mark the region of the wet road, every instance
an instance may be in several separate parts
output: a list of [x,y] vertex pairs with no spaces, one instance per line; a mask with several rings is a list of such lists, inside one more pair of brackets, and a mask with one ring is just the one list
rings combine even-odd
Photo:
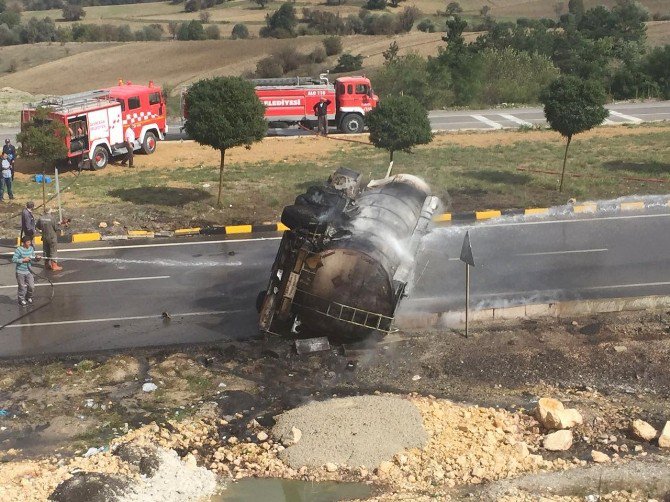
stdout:
[[[130,242],[73,247],[60,252],[65,271],[54,276],[54,299],[48,304],[51,288],[45,284],[37,287],[38,299],[31,313],[0,331],[0,357],[88,351],[250,338],[258,335],[254,305],[257,292],[263,288],[280,238],[275,233],[252,239],[185,239],[170,241]],[[405,307],[428,311],[462,308],[464,266],[458,260],[464,232],[469,228],[477,267],[472,272],[472,303],[479,306],[516,304],[556,299],[635,296],[670,293],[670,211],[665,205],[652,212],[571,216],[544,220],[500,220],[469,226],[442,227],[431,234],[417,260],[419,280]],[[12,265],[0,265],[0,326],[24,312],[17,305]],[[163,319],[161,312],[168,312],[172,319]],[[3,254],[1,264],[9,259]]]

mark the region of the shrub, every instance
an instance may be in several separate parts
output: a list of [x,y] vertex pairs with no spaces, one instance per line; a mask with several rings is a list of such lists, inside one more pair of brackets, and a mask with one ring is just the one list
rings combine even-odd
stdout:
[[422,20],[422,21],[418,23],[417,28],[420,31],[430,33],[434,33],[436,28],[432,20],[426,18]]
[[308,8],[303,8],[303,15],[304,19],[307,23],[308,27],[313,34],[326,34],[337,35],[346,33],[347,29],[344,20],[337,14],[330,12],[317,10],[313,10]]
[[343,53],[340,57],[336,66],[333,71],[337,73],[354,71],[362,68],[363,55],[353,55],[349,53]]
[[287,45],[274,51],[271,56],[283,69],[283,73],[287,73],[298,69],[305,61],[305,56],[297,51],[297,49],[293,46]]
[[364,6],[365,9],[372,10],[382,10],[386,8],[386,0],[367,0],[366,4]]
[[200,21],[205,24],[209,23],[211,18],[211,13],[208,11],[202,11],[201,13],[200,11],[199,17]]
[[398,26],[398,31],[405,32],[409,32],[412,28],[417,19],[422,15],[421,11],[417,7],[413,6],[409,6],[404,8],[402,12],[398,14],[397,18]]
[[256,70],[255,74],[257,78],[275,78],[283,76],[283,69],[281,65],[272,57],[267,57],[258,61],[256,66]]
[[332,36],[326,38],[322,40],[323,45],[327,56],[331,56],[336,55],[342,52],[343,47],[341,38],[336,36]]
[[235,24],[232,30],[231,37],[233,39],[249,39],[249,30],[245,24],[237,23],[239,24]]
[[85,17],[86,13],[84,9],[81,5],[71,4],[66,4],[62,10],[63,19],[67,21],[78,21],[82,18]]
[[317,46],[309,55],[310,62],[315,63],[322,63],[326,60],[327,56],[325,49],[323,47]]
[[201,6],[200,4],[200,0],[187,0],[184,4],[184,11],[187,12],[196,12],[196,11],[200,10]]
[[295,37],[295,29],[298,23],[297,17],[293,5],[289,3],[283,3],[280,8],[271,15],[266,15],[266,26],[261,29],[260,32],[261,37],[288,38]]
[[212,25],[208,25],[205,29],[205,34],[207,39],[216,40],[220,39],[220,29],[218,25],[214,24]]

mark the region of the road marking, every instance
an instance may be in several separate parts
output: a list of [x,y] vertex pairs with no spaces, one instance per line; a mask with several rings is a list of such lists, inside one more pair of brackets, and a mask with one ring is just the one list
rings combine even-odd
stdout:
[[643,122],[643,120],[639,118],[624,114],[610,109],[609,111],[611,115],[615,115],[614,116],[628,121],[634,123],[639,124]]
[[[59,253],[68,252],[93,251],[102,250],[117,250],[141,248],[166,247],[213,244],[249,242],[254,241],[268,241],[279,240],[283,237],[264,237],[260,238],[234,239],[183,242],[148,244],[123,245],[115,246],[107,246],[80,248],[59,249]],[[3,254],[10,256],[13,255],[13,252]]]
[[602,123],[604,125],[615,125],[619,123],[610,120],[606,118]]
[[[30,323],[18,324],[10,324],[4,328],[19,328],[45,326],[80,324],[106,322],[128,321],[133,320],[160,319],[164,317],[160,314],[158,315],[132,316],[125,317],[105,318],[74,320]],[[199,316],[218,315],[238,313],[246,312],[246,310],[238,310],[217,311],[201,312],[194,312],[174,314],[170,314],[171,318],[188,317]]]
[[533,124],[531,123],[516,117],[514,115],[508,114],[498,114],[502,117],[510,121],[518,124],[524,126],[532,126]]
[[555,251],[540,252],[530,253],[519,253],[513,256],[538,256],[553,255],[568,254],[591,253],[595,253],[606,252],[609,250],[606,248],[601,248],[599,249],[591,249],[577,250]]
[[487,118],[481,115],[471,115],[471,118],[472,117],[481,122],[482,122],[487,125],[494,129],[503,129],[502,125]]
[[[137,281],[156,280],[167,279],[171,276],[150,276],[148,277],[134,277],[126,278],[104,279],[93,280],[75,281],[53,282],[53,286],[73,285],[78,284],[90,284],[107,283],[116,282]],[[0,286],[0,289],[4,289],[11,288],[15,289],[18,286],[14,285],[9,286]],[[51,286],[47,283],[37,283],[35,286],[37,287],[44,286]]]
[[567,224],[596,221],[611,220],[621,220],[641,218],[665,218],[670,217],[670,214],[647,214],[645,215],[637,215],[592,217],[586,218],[565,219],[538,221],[529,221],[502,223],[493,223],[483,222],[478,225],[470,225],[459,227],[465,230],[474,228],[481,229],[496,227],[512,226],[533,225],[560,224],[564,223]]

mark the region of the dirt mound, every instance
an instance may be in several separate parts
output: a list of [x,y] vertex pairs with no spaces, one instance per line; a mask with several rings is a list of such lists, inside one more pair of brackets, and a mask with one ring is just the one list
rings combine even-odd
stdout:
[[271,434],[280,440],[295,437],[294,428],[301,431],[301,440],[280,452],[280,458],[294,468],[304,466],[319,467],[331,462],[340,465],[375,467],[385,460],[391,459],[393,455],[405,449],[422,446],[427,438],[419,411],[412,403],[405,399],[391,396],[359,396],[312,403],[289,411],[279,416]]

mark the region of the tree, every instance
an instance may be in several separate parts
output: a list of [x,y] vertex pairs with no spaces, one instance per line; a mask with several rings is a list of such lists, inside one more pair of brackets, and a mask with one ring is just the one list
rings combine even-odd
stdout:
[[350,53],[343,53],[339,58],[336,67],[332,70],[337,73],[354,71],[362,68],[362,64],[363,56],[359,54],[357,55],[353,55]]
[[208,11],[203,11],[199,13],[199,18],[202,23],[205,24],[209,23],[211,18],[211,13]]
[[80,5],[68,3],[63,7],[62,11],[63,19],[67,21],[78,21],[86,15],[84,8]]
[[267,6],[268,0],[252,0],[252,2],[258,5],[260,9],[264,9]]
[[283,3],[280,8],[271,15],[267,14],[266,17],[266,26],[260,30],[260,37],[290,38],[295,36],[295,28],[298,24],[298,20],[295,12],[295,8],[289,3]]
[[483,5],[480,10],[480,15],[484,18],[488,18],[490,14],[491,8],[487,5]]
[[220,166],[217,205],[221,206],[222,185],[226,150],[233,147],[244,145],[248,147],[265,136],[267,129],[267,124],[264,117],[265,107],[258,98],[251,83],[239,77],[218,77],[199,81],[189,88],[186,98],[188,117],[185,124],[186,133],[201,145],[206,145],[220,151]]
[[603,122],[609,113],[604,107],[606,100],[606,95],[603,88],[599,83],[572,76],[562,76],[557,79],[542,92],[540,99],[544,106],[545,116],[551,128],[567,138],[562,170],[558,192],[562,192],[564,177],[566,166],[568,151],[573,135],[589,130]]
[[394,41],[389,45],[388,49],[382,52],[383,57],[386,62],[393,62],[397,60],[399,55],[399,51],[400,49],[396,41]]
[[576,22],[578,23],[583,15],[585,11],[584,4],[583,0],[569,0],[568,5],[568,12],[574,16]]
[[417,145],[430,143],[433,138],[427,112],[416,99],[410,96],[392,96],[381,102],[370,112],[366,116],[366,120],[370,133],[370,141],[375,147],[387,150],[390,156],[390,160],[387,177],[392,173],[394,151],[401,151],[411,153],[412,148]]
[[327,56],[331,56],[336,55],[342,52],[343,47],[341,38],[337,36],[330,36],[322,40],[323,45]]
[[245,24],[237,23],[239,24],[235,24],[232,30],[231,37],[233,39],[249,39],[249,30]]
[[670,44],[663,47],[657,47],[649,54],[645,66],[645,71],[656,85],[657,85],[661,95],[665,99],[670,99]]
[[464,11],[458,2],[451,1],[447,6],[446,9],[446,14],[447,16],[451,16],[462,13]]

